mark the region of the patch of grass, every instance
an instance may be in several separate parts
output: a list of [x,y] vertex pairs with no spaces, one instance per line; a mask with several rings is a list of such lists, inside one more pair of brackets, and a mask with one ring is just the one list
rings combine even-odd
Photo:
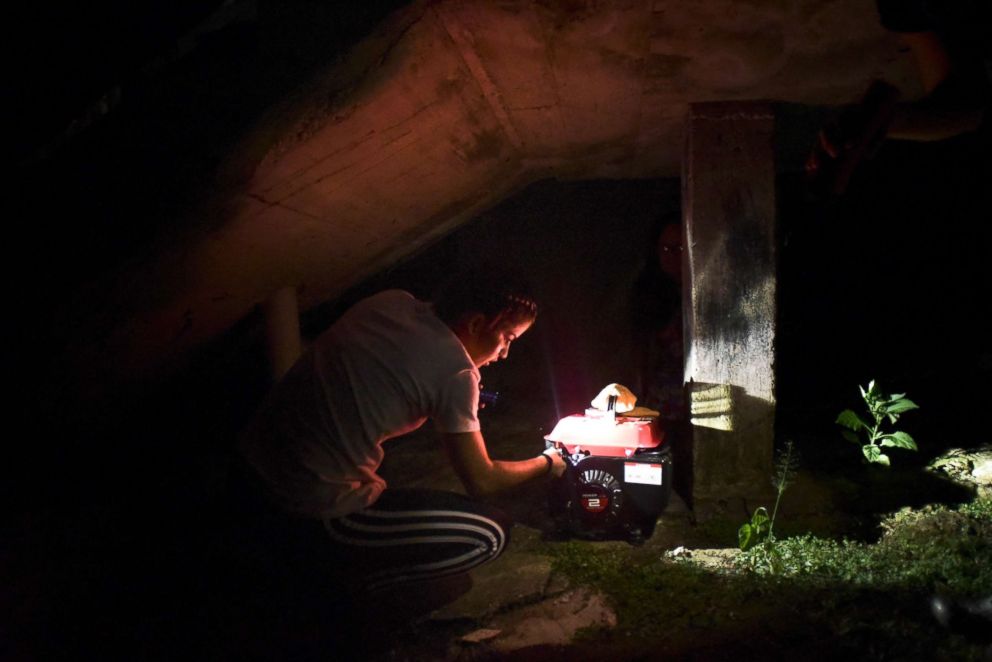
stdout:
[[930,614],[928,598],[936,592],[976,597],[992,593],[992,501],[986,499],[956,507],[928,506],[918,510],[904,509],[882,520],[883,535],[875,544],[802,535],[764,544],[739,555],[731,569],[708,569],[684,559],[634,557],[628,549],[573,541],[548,547],[554,566],[575,584],[593,587],[608,597],[616,612],[618,624],[613,631],[595,630],[584,633],[588,641],[640,641],[653,650],[663,650],[672,655],[704,653],[718,656],[752,646],[742,654],[800,656],[812,646],[828,658],[850,656],[859,659],[981,659],[983,647],[942,630]]
[[882,520],[883,535],[877,543],[869,544],[847,540],[838,541],[805,535],[761,545],[740,555],[736,560],[737,567],[757,574],[799,578],[812,583],[837,582],[857,586],[914,590],[938,590],[958,595],[979,596],[992,592],[992,505],[989,499],[980,499],[968,504],[954,508],[942,505],[925,507],[918,510],[906,508]]
[[716,575],[694,564],[660,558],[633,564],[628,551],[620,548],[607,548],[584,542],[569,542],[554,547],[552,551],[554,567],[568,576],[574,583],[594,588],[608,596],[617,614],[620,632],[649,638],[666,637],[680,631],[687,632],[694,628],[726,625],[735,618],[734,611],[755,587],[747,587],[730,575]]

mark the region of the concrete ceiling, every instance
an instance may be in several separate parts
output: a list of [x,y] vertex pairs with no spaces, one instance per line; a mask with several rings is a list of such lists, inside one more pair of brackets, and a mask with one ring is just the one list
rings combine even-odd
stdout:
[[525,185],[540,179],[646,178],[679,176],[684,116],[689,103],[708,100],[761,99],[823,107],[855,100],[873,77],[882,77],[902,87],[910,97],[918,92],[908,55],[879,27],[873,3],[867,0],[710,0],[542,1],[442,0],[415,2],[392,13],[344,56],[317,63],[312,77],[286,94],[265,100],[268,109],[222,157],[214,190],[190,213],[200,231],[116,273],[119,285],[101,294],[103,313],[92,357],[122,374],[153,369],[228,330],[278,287],[297,287],[305,309],[335,296],[368,275],[417,251]]

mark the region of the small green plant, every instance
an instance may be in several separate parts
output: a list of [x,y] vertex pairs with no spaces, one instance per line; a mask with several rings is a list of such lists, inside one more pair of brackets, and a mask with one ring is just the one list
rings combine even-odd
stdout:
[[[911,436],[904,431],[883,432],[881,428],[886,419],[894,426],[901,414],[919,407],[902,394],[884,395],[872,379],[866,389],[859,387],[860,393],[873,420],[873,424],[867,423],[851,410],[847,409],[841,412],[835,422],[845,428],[842,432],[844,438],[856,444],[861,444],[864,457],[870,462],[890,466],[890,458],[882,452],[882,448],[894,447],[917,451],[917,445]],[[862,439],[858,434],[863,432],[869,443],[862,444]]]
[[779,453],[775,465],[776,470],[772,482],[776,490],[776,499],[770,517],[766,508],[762,506],[757,508],[751,517],[751,521],[744,524],[738,529],[738,542],[741,550],[745,551],[761,543],[774,543],[774,522],[782,495],[797,467],[796,455],[792,441],[786,441],[784,449]]
[[738,529],[738,541],[740,550],[745,551],[758,544],[766,541],[771,540],[771,520],[765,507],[761,506],[756,509],[751,518],[750,522],[746,522]]

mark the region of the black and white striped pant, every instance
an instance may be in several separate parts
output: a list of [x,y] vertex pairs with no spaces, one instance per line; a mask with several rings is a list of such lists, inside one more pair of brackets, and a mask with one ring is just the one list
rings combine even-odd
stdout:
[[324,522],[337,558],[346,559],[355,580],[359,577],[366,588],[374,590],[416,580],[436,578],[464,572],[497,558],[509,542],[510,521],[506,515],[489,505],[456,493],[422,489],[387,489],[373,505],[363,510]]

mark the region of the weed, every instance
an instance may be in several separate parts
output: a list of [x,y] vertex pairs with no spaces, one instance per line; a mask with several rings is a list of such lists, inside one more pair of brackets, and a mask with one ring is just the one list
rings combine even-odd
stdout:
[[890,458],[880,450],[886,447],[894,447],[917,451],[917,445],[911,436],[904,431],[882,432],[882,423],[887,419],[893,426],[904,412],[919,408],[916,404],[906,398],[904,394],[894,394],[886,397],[878,388],[873,379],[865,390],[859,386],[859,390],[874,423],[867,423],[851,410],[847,409],[841,412],[835,422],[845,428],[842,432],[844,438],[856,444],[861,444],[861,439],[857,434],[862,431],[867,437],[868,443],[862,445],[862,453],[868,462],[890,466]]
[[776,469],[772,482],[776,490],[776,498],[770,517],[765,507],[758,507],[752,515],[751,521],[744,524],[738,529],[738,543],[741,550],[746,550],[758,544],[765,543],[774,543],[774,524],[781,498],[797,468],[798,463],[792,441],[786,441],[784,450],[779,454],[775,464]]

